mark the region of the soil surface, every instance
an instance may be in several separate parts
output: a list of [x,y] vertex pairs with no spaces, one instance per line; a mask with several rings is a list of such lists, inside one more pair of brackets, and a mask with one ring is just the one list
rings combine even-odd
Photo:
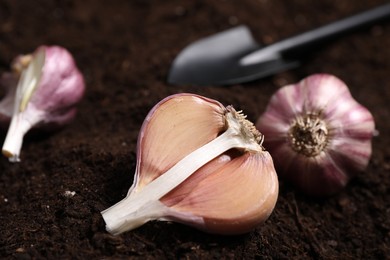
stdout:
[[[166,80],[171,63],[180,50],[195,40],[241,24],[249,25],[257,41],[267,44],[378,5],[386,1],[325,0],[317,1],[302,0],[282,1],[259,0],[177,1],[126,0],[98,1],[87,0],[31,1],[0,0],[0,72],[8,71],[11,60],[18,54],[31,52],[40,45],[61,45],[71,51],[85,77],[87,90],[75,120],[61,131],[48,135],[29,135],[23,146],[20,163],[12,164],[5,158],[0,159],[0,258],[92,259],[115,258],[169,259],[230,259],[277,258],[300,259],[384,259],[390,256],[390,121],[390,77],[390,22],[376,24],[339,38],[306,55],[302,67],[249,83],[226,86],[211,86],[169,85]],[[136,142],[142,122],[149,111],[156,103],[170,94],[188,92],[202,95],[243,110],[253,122],[264,110],[271,95],[280,87],[319,72],[334,74],[346,82],[355,98],[373,113],[379,135],[373,139],[373,154],[367,170],[355,177],[341,193],[326,199],[315,199],[302,195],[287,183],[280,179],[280,193],[275,210],[267,222],[248,234],[237,236],[221,236],[211,235],[180,224],[161,222],[150,222],[131,232],[116,237],[107,233],[100,212],[123,198],[132,183],[136,160]]]

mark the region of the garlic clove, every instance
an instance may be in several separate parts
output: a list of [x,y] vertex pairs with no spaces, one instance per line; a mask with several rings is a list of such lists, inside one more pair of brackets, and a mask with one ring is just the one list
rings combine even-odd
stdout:
[[73,58],[67,50],[58,46],[40,46],[31,56],[21,56],[14,65],[14,71],[18,72],[20,69],[20,77],[14,93],[12,118],[2,150],[3,154],[12,162],[20,161],[19,156],[24,136],[32,127],[58,127],[67,123],[72,120],[76,113],[75,106],[80,100],[84,93],[84,80],[82,75],[76,66]]
[[174,98],[170,97],[159,102],[147,116],[141,130],[138,147],[138,158],[136,174],[137,186],[137,190],[141,188],[169,169],[179,161],[186,155],[214,139],[224,128],[224,123],[223,118],[224,108],[220,103],[200,96],[185,94],[177,94]]
[[126,198],[102,212],[107,231],[115,235],[136,228],[150,220],[167,220],[181,222],[212,233],[235,234],[247,232],[266,219],[274,208],[278,193],[278,181],[271,157],[261,146],[262,136],[241,112],[236,112],[232,106],[223,107],[219,102],[192,94],[178,94],[166,98],[154,107],[145,120],[138,140],[137,163],[135,178]]
[[[175,221],[188,224],[211,233],[224,234],[238,234],[248,232],[268,218],[275,206],[278,194],[278,183],[275,170],[270,155],[266,152],[262,153],[251,153],[239,154],[232,158],[226,154],[219,157],[203,167],[190,177],[182,184],[162,198],[161,202],[170,208],[169,216],[164,216],[167,220],[171,219]],[[215,167],[214,161],[219,161],[219,165]],[[188,215],[192,215],[191,221],[188,221]],[[202,221],[192,221],[192,219],[201,219]]]
[[327,196],[340,191],[357,172],[362,171],[367,167],[372,152],[371,143],[375,126],[373,118],[370,112],[353,98],[347,86],[339,79],[329,74],[315,74],[304,79],[298,83],[282,87],[272,96],[265,112],[261,115],[256,124],[257,128],[266,136],[264,144],[273,157],[279,175],[293,183],[298,189],[310,195],[319,196]]

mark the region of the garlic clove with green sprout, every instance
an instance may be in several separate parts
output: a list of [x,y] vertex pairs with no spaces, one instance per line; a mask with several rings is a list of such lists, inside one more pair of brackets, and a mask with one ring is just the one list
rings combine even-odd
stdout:
[[[55,128],[63,125],[71,121],[76,113],[75,105],[80,101],[84,93],[85,86],[83,76],[77,68],[74,60],[71,54],[64,48],[57,46],[41,46],[30,56],[20,56],[19,62],[14,63],[14,71],[20,71],[20,76],[17,83],[14,88],[10,87],[8,93],[5,98],[7,102],[13,100],[12,107],[12,117],[2,149],[3,154],[12,162],[16,162],[21,161],[19,157],[24,135],[32,128],[37,127]],[[13,95],[13,99],[8,98]],[[11,106],[3,106],[8,108]]]
[[127,197],[102,213],[108,231],[113,234],[119,234],[138,227],[151,220],[160,220],[180,222],[211,233],[226,234],[237,234],[247,232],[266,220],[274,208],[278,194],[278,181],[271,157],[261,146],[262,136],[248,120],[231,106],[225,107],[216,101],[192,94],[178,94],[165,98],[153,108],[145,120],[138,138],[137,165],[133,184],[129,191]]
[[367,166],[372,152],[371,143],[375,128],[374,119],[370,112],[353,98],[348,88],[340,79],[328,74],[315,74],[304,79],[296,84],[285,86],[278,90],[272,97],[265,111],[257,121],[256,126],[266,137],[264,145],[272,155],[279,175],[289,181],[306,194],[316,196],[327,196],[339,192],[357,172],[363,171]]

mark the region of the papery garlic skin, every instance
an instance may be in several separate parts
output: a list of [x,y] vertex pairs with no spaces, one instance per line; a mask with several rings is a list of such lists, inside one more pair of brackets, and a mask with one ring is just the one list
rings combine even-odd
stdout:
[[13,107],[12,118],[2,150],[3,154],[12,162],[20,161],[19,156],[24,136],[32,127],[56,127],[64,125],[74,118],[76,111],[75,105],[81,100],[85,90],[84,78],[78,69],[72,56],[66,49],[58,46],[41,46],[32,54],[27,67],[21,67],[21,74],[15,92]]
[[126,198],[102,213],[108,231],[114,235],[136,228],[150,220],[164,220],[180,222],[211,233],[226,234],[238,234],[247,232],[266,220],[274,208],[278,194],[278,181],[271,157],[261,146],[262,136],[244,116],[230,107],[226,108],[216,101],[192,94],[178,94],[166,98],[154,107],[145,120],[138,139],[137,166],[133,185],[130,189]]
[[285,86],[278,90],[272,97],[264,113],[257,121],[256,126],[265,136],[264,146],[268,149],[274,160],[279,175],[292,183],[301,191],[309,195],[320,196],[327,196],[339,192],[357,172],[363,171],[367,166],[372,153],[371,142],[375,128],[373,116],[368,110],[353,99],[347,86],[339,79],[329,74],[315,74],[304,79],[296,84]]

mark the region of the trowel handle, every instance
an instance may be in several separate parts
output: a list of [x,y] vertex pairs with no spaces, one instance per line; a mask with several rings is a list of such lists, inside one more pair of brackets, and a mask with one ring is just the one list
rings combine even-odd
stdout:
[[310,47],[325,40],[365,25],[368,25],[377,21],[390,17],[390,3],[388,3],[363,12],[326,25],[315,29],[281,41],[258,50],[250,54],[243,58],[242,63],[247,64],[253,64],[262,61],[266,57],[277,57],[283,54],[293,54],[296,52],[304,51],[308,47]]

